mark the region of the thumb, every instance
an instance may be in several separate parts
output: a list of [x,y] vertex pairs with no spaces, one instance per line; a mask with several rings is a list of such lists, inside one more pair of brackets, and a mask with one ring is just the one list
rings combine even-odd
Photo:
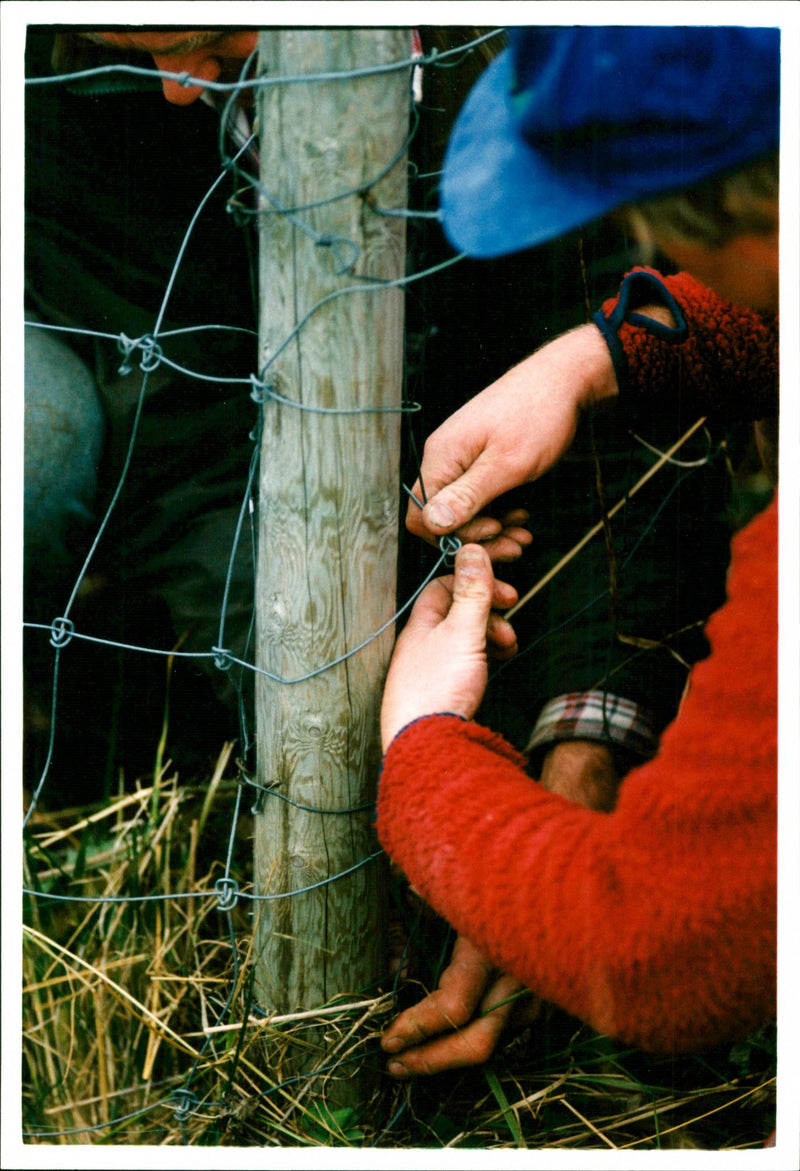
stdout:
[[500,481],[497,468],[488,460],[483,461],[479,458],[459,477],[431,496],[421,513],[425,524],[431,531],[442,534],[460,528],[475,516],[504,490],[504,486]]
[[464,635],[475,635],[482,647],[485,641],[487,624],[492,605],[494,586],[494,576],[489,556],[485,549],[475,544],[466,544],[459,549],[455,558],[452,606],[447,620],[453,626],[457,626]]

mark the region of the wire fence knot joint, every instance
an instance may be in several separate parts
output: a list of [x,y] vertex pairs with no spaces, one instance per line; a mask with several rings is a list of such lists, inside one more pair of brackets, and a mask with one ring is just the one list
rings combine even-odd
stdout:
[[52,621],[50,629],[51,633],[50,642],[53,647],[58,648],[64,647],[71,641],[74,631],[74,623],[68,618],[62,616],[56,618]]
[[192,1115],[199,1105],[199,1100],[195,1094],[184,1088],[174,1090],[169,1100],[175,1111],[175,1117],[177,1121],[182,1122]]
[[251,390],[250,397],[257,405],[262,405],[272,400],[274,396],[275,390],[274,386],[270,383],[263,381],[255,374],[250,375]]
[[229,877],[224,877],[217,880],[214,888],[219,900],[218,905],[219,910],[225,912],[233,910],[238,903],[239,889],[238,883],[233,879]]
[[140,339],[140,346],[142,353],[140,364],[140,369],[145,372],[150,372],[156,369],[160,365],[163,355],[161,348],[155,340],[155,339],[148,335]]
[[233,664],[233,659],[229,650],[216,646],[212,648],[214,656],[213,662],[216,668],[223,671],[229,670]]
[[117,348],[123,356],[123,361],[118,370],[119,374],[126,375],[132,371],[131,356],[135,349],[141,350],[140,370],[147,373],[154,371],[161,363],[163,356],[163,352],[160,346],[151,335],[145,335],[141,338],[131,339],[124,333],[120,333],[117,342]]
[[451,534],[446,534],[440,538],[438,544],[441,551],[447,559],[447,564],[451,565],[456,554],[462,545],[462,541],[457,537]]

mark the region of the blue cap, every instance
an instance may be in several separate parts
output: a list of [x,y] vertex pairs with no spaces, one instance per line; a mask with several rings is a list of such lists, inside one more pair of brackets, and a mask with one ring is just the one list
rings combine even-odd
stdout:
[[444,230],[454,247],[476,257],[490,257],[530,247],[574,229],[627,203],[673,192],[775,152],[779,144],[780,31],[775,28],[715,27],[571,27],[518,29],[511,32],[510,43],[479,78],[458,117],[447,149],[441,191]]

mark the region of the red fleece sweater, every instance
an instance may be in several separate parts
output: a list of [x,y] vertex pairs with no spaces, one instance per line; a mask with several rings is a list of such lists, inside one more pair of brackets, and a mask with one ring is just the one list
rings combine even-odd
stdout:
[[777,502],[734,539],[727,602],[707,624],[712,656],[695,667],[679,714],[664,734],[658,756],[626,777],[613,813],[592,812],[541,789],[524,771],[524,760],[495,733],[450,715],[433,715],[415,722],[397,736],[385,756],[378,801],[378,834],[383,845],[427,901],[501,968],[598,1030],[649,1050],[687,1051],[745,1035],[774,1016],[776,956]]

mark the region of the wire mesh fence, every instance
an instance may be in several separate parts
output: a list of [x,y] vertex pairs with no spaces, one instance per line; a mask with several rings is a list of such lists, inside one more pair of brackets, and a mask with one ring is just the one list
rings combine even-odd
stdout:
[[[772,1100],[772,1037],[757,1038],[698,1079],[697,1067],[652,1066],[554,1016],[538,1063],[515,1049],[500,1070],[465,1074],[447,1096],[384,1083],[378,1036],[399,1003],[412,953],[419,983],[434,982],[448,939],[396,879],[395,957],[378,987],[352,989],[308,1013],[265,1014],[253,998],[253,926],[262,900],[298,896],[380,859],[378,845],[343,872],[269,896],[253,889],[250,841],[254,811],[266,797],[289,800],[256,780],[252,687],[258,673],[253,638],[259,442],[274,410],[342,413],[286,397],[271,377],[272,364],[330,299],[314,304],[259,369],[257,361],[255,252],[259,219],[277,213],[313,239],[343,280],[333,296],[376,297],[388,286],[405,289],[407,305],[405,390],[398,408],[358,406],[348,413],[394,410],[403,417],[403,465],[397,511],[417,474],[419,442],[435,423],[503,366],[580,316],[575,307],[608,294],[630,258],[627,241],[601,227],[543,253],[482,268],[448,250],[438,227],[437,174],[450,117],[477,70],[503,42],[503,30],[424,30],[405,57],[382,67],[407,77],[409,135],[393,158],[377,160],[362,198],[409,153],[410,207],[381,207],[363,198],[368,215],[403,218],[409,225],[409,271],[395,282],[358,279],[358,246],[312,227],[311,206],[281,207],[259,176],[250,95],[260,87],[314,84],[310,76],[254,76],[248,59],[237,81],[207,82],[196,115],[163,104],[160,72],[130,59],[76,69],[88,47],[71,37],[57,74],[51,66],[52,29],[30,30],[27,80],[29,227],[29,371],[42,368],[42,337],[56,366],[73,352],[101,386],[105,411],[96,511],[71,517],[79,557],[26,566],[26,805],[24,819],[23,1116],[26,1142],[388,1146],[667,1145],[703,1114],[731,1110],[733,1145],[753,1145]],[[740,438],[705,428],[639,437],[602,420],[597,427],[604,467],[624,508],[612,551],[624,609],[626,567],[675,542],[718,542],[718,571],[660,635],[660,670],[680,673],[702,644],[701,611],[710,609],[724,573],[728,505]],[[539,515],[548,518],[535,601],[520,617],[520,657],[495,675],[485,712],[512,740],[525,741],[539,694],[554,693],[539,661],[576,625],[605,611],[609,593],[607,547],[582,537],[595,528],[594,458],[588,438],[562,474],[536,498]],[[431,554],[400,539],[400,593],[367,643],[395,625],[454,550],[451,542]],[[336,1106],[335,1086],[357,1067],[369,1070],[374,1090],[360,1111]],[[311,1073],[285,1076],[289,1044],[309,1049]],[[649,648],[629,645],[615,672],[641,670]],[[762,485],[739,472],[737,501],[746,509]],[[65,468],[49,460],[49,492],[70,492]],[[286,687],[341,663],[340,657],[298,677],[269,676]],[[674,559],[658,556],[658,579],[677,575]],[[370,803],[334,812],[369,821]],[[488,345],[479,328],[487,318],[501,336]],[[590,582],[588,594],[566,579],[572,571]],[[79,186],[89,191],[80,207],[70,203]],[[184,185],[175,181],[189,160],[194,168]],[[342,72],[335,82],[346,87],[359,74]],[[605,649],[597,661],[597,677],[606,678]]]

